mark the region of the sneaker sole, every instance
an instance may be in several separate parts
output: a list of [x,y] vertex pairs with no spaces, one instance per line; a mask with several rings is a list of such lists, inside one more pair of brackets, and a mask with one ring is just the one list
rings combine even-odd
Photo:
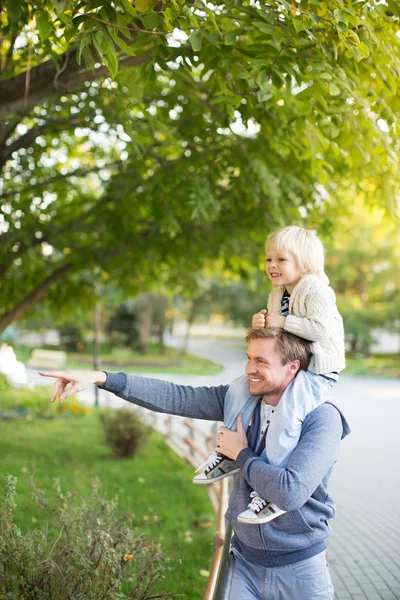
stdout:
[[228,472],[230,473],[222,475],[211,479],[197,480],[194,478],[192,481],[194,484],[207,485],[217,482],[227,477],[229,477],[239,472],[240,468]]
[[279,514],[272,516],[257,518],[256,520],[244,517],[244,518],[239,515],[237,518],[238,522],[257,525],[264,524],[270,522],[286,513],[284,512]]

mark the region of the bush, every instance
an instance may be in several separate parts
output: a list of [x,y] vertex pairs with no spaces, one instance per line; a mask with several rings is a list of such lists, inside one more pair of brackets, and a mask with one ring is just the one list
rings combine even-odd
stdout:
[[88,407],[84,406],[77,400],[73,398],[66,403],[56,403],[52,404],[50,400],[50,388],[42,387],[38,387],[32,390],[28,389],[17,389],[11,386],[2,389],[3,382],[0,376],[0,417],[5,418],[33,416],[38,416],[46,418],[54,418],[61,415],[76,416],[86,415],[90,412]]
[[0,597],[4,600],[68,600],[72,599],[97,600],[103,598],[109,600],[145,600],[172,597],[165,592],[153,594],[154,585],[162,579],[166,564],[158,547],[143,536],[136,537],[132,528],[132,516],[129,512],[122,517],[117,515],[117,505],[115,501],[109,501],[100,496],[98,480],[94,483],[91,497],[87,503],[74,492],[62,493],[59,484],[55,481],[56,501],[51,505],[31,480],[30,484],[38,504],[47,514],[42,527],[23,534],[14,523],[16,478],[9,475],[7,479],[5,498],[0,505]]
[[126,409],[102,412],[100,418],[104,428],[105,438],[106,442],[110,447],[114,456],[118,458],[132,457],[137,452],[141,445],[145,440],[149,432],[149,428],[145,425],[132,410]]
[[13,389],[13,387],[6,376],[2,373],[0,373],[0,392],[6,392],[12,389]]

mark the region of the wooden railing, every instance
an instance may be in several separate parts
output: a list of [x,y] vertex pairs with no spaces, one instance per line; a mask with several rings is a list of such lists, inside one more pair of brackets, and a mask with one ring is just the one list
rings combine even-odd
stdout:
[[[213,427],[211,436],[207,433],[193,419],[179,419],[179,422],[175,417],[146,412],[145,419],[148,424],[162,434],[168,446],[177,454],[182,457],[195,469],[215,448],[215,441],[217,433],[217,423]],[[230,542],[232,527],[227,524],[224,516],[228,506],[230,489],[228,477],[219,482],[205,486],[212,506],[216,516],[216,530],[214,540],[214,553],[204,595],[202,600],[227,600],[229,593],[229,583],[226,582],[225,571],[228,561]]]

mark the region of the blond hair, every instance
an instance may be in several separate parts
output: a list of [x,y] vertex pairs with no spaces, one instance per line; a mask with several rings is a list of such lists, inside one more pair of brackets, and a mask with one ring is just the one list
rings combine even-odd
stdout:
[[290,252],[296,259],[303,274],[312,274],[322,279],[326,283],[330,283],[324,271],[324,248],[315,231],[309,230],[296,226],[287,226],[276,231],[270,234],[266,241],[266,249],[270,246],[275,246],[278,251],[283,252]]
[[307,370],[311,357],[311,342],[286,331],[280,328],[272,327],[270,328],[253,328],[248,331],[245,339],[248,345],[253,339],[275,339],[277,349],[281,357],[282,366],[297,360],[300,362],[299,370]]

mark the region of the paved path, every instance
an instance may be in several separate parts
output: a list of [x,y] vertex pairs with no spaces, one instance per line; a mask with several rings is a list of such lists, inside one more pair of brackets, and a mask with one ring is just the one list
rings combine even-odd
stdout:
[[[336,592],[335,600],[400,600],[400,470],[399,466],[400,446],[400,381],[369,378],[359,378],[343,375],[334,392],[334,400],[344,412],[352,429],[352,434],[342,443],[342,454],[335,468],[330,487],[330,492],[336,501],[337,513],[332,525],[332,535],[329,540],[328,558]],[[207,340],[193,340],[190,347],[191,352],[211,359],[225,366],[223,373],[211,376],[177,376],[165,377],[178,383],[196,385],[216,385],[229,382],[244,371],[245,347],[221,341]],[[209,424],[200,421],[203,427],[209,431]],[[168,340],[172,345],[180,341]],[[179,427],[180,421],[177,417],[175,421]]]

